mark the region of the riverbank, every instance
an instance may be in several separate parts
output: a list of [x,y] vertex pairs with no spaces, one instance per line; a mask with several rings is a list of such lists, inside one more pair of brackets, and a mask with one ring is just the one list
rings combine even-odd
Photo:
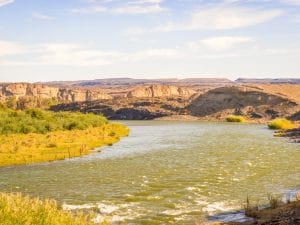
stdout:
[[282,137],[286,137],[287,138],[293,142],[298,143],[300,143],[300,127],[294,129],[292,129],[282,132],[278,132],[277,135]]
[[0,135],[0,166],[8,166],[33,163],[38,162],[46,162],[81,156],[89,154],[94,149],[107,145],[111,145],[117,142],[122,137],[128,135],[129,131],[124,125],[110,123],[100,126],[101,127],[90,128],[83,130],[61,131],[50,132],[46,134],[38,134],[34,133],[26,134],[22,134]]
[[111,145],[116,142],[122,137],[127,136],[129,131],[124,125],[111,123],[103,116],[91,114],[73,113],[68,112],[56,113],[44,110],[36,109],[29,109],[24,111],[8,109],[3,106],[0,109],[0,166],[10,166],[24,164],[28,164],[36,162],[43,162],[66,159],[89,154],[92,149],[106,145]]
[[[76,214],[61,210],[59,208],[55,200],[45,200],[43,201],[37,198],[31,198],[27,196],[24,196],[20,193],[0,193],[0,218],[1,224],[10,225],[20,224],[37,225],[47,225],[45,224],[54,225],[93,225],[92,218],[92,214],[76,213]],[[102,225],[107,225],[107,223],[102,223]]]
[[288,203],[281,205],[274,209],[269,208],[265,209],[257,210],[249,210],[248,214],[248,216],[253,219],[251,221],[243,222],[239,222],[219,223],[215,223],[212,225],[299,225],[300,223],[300,202],[298,199],[297,201]]

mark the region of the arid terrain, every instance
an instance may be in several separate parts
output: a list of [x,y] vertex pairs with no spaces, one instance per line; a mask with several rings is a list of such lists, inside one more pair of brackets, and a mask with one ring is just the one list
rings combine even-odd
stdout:
[[110,119],[143,120],[157,119],[170,120],[223,120],[230,114],[242,115],[251,120],[262,122],[278,117],[286,117],[292,120],[299,120],[300,102],[300,85],[298,79],[278,79],[274,80],[244,79],[239,79],[234,82],[226,79],[212,79],[196,78],[177,80],[179,79],[166,79],[154,80],[121,78],[119,79],[107,79],[87,81],[60,82],[36,83],[32,84],[26,83],[4,83],[0,85],[0,100],[5,101],[15,99],[17,107],[27,107],[41,105],[40,101],[52,99],[51,109],[55,111],[71,111],[92,112],[104,115]]

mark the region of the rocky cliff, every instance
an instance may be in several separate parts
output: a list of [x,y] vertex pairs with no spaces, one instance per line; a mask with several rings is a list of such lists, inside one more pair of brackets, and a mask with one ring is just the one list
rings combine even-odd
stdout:
[[[5,102],[13,106],[21,109],[29,107],[45,107],[55,104],[51,109],[57,111],[63,110],[72,111],[92,112],[102,114],[111,119],[152,119],[164,117],[168,119],[184,117],[202,120],[223,120],[230,114],[236,114],[245,116],[250,119],[264,121],[279,117],[286,117],[292,120],[299,120],[300,104],[300,85],[292,84],[251,84],[233,85],[225,84],[221,87],[211,86],[206,86],[198,87],[155,84],[120,86],[96,87],[82,87],[66,85],[52,86],[40,84],[16,83],[12,84],[0,84],[0,100],[4,101],[11,97],[15,97],[20,102]],[[48,100],[45,103],[39,99],[56,99],[48,104]]]
[[134,97],[139,98],[155,98],[174,97],[184,97],[188,98],[192,96],[196,92],[191,89],[182,87],[171,86],[167,85],[149,85],[151,86],[147,86],[135,87],[133,90],[129,91],[126,97],[130,98]]
[[201,117],[212,117],[218,119],[223,119],[230,114],[237,114],[245,116],[249,118],[258,119],[272,119],[278,117],[284,117],[291,116],[300,110],[298,103],[279,94],[278,95],[266,92],[264,92],[261,88],[242,86],[233,86],[229,87],[225,87],[213,89],[197,97],[188,105],[187,109],[191,115]]
[[105,93],[99,91],[95,91],[80,89],[63,88],[53,87],[48,86],[41,84],[17,83],[5,83],[0,85],[0,100],[3,101],[10,97],[15,97],[17,101],[20,97],[35,97],[43,99],[49,99],[54,98],[60,101],[66,102],[89,101],[104,99],[111,99],[111,96]]

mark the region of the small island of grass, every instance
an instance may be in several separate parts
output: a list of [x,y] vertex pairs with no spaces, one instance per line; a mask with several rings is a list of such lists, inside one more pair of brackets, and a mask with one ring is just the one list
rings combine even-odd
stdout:
[[226,117],[226,121],[229,122],[234,122],[239,123],[246,122],[246,120],[243,116],[237,115],[230,115]]
[[287,130],[292,129],[296,127],[295,124],[294,124],[290,121],[284,118],[279,118],[272,120],[268,125],[269,129],[280,130]]
[[87,114],[67,112],[58,112],[58,113],[37,109],[30,109],[23,111],[12,110],[1,106],[0,111],[0,166],[6,166],[58,160],[86,155],[90,153],[92,149],[106,145],[111,145],[116,142],[122,137],[127,136],[129,131],[125,126],[108,122],[107,119],[102,116],[91,114]]

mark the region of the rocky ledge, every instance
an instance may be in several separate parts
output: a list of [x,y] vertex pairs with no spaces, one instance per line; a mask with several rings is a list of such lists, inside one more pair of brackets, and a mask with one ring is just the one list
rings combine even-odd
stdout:
[[279,132],[279,134],[278,135],[283,137],[287,137],[289,139],[293,142],[298,143],[300,143],[300,128],[294,128],[296,129],[291,129],[283,132]]

